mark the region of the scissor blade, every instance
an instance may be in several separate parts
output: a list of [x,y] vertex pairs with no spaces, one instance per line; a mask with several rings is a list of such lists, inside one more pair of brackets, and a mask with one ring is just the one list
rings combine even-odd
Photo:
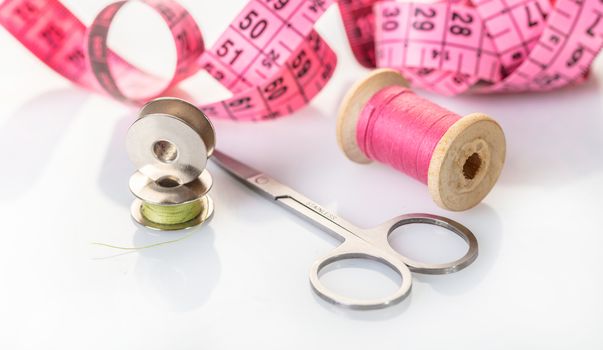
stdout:
[[323,208],[309,199],[290,188],[282,184],[265,174],[221,152],[214,150],[212,158],[216,164],[247,186],[264,196],[273,200],[297,214],[308,220],[325,228],[338,239],[344,239],[350,235],[356,236],[352,225],[346,221],[336,216],[329,213]]
[[223,169],[233,176],[237,178],[242,181],[246,181],[249,179],[261,174],[261,172],[217,150],[214,150],[212,157],[216,164]]
[[212,157],[211,157],[218,166],[243,183],[261,194],[273,200],[288,194],[291,190],[287,187],[279,183],[275,180],[261,172],[215,149]]

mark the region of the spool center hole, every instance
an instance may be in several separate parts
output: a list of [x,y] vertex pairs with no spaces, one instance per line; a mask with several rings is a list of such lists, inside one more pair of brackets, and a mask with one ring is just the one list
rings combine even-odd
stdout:
[[463,166],[463,173],[464,177],[468,180],[473,180],[476,176],[480,169],[482,164],[482,160],[479,154],[477,153],[473,153],[472,155],[467,158]]
[[161,140],[153,143],[153,152],[156,158],[160,161],[164,163],[170,163],[174,161],[178,156],[178,149],[175,144],[169,141],[165,140]]
[[177,187],[181,185],[179,180],[176,178],[171,176],[167,176],[159,179],[155,182],[160,186],[166,188],[172,188]]

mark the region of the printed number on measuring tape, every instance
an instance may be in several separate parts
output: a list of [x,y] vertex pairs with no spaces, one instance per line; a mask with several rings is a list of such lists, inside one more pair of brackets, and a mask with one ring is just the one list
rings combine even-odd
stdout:
[[273,118],[289,114],[308,103],[323,87],[330,78],[336,66],[336,56],[313,29],[314,24],[330,4],[330,0],[306,0],[250,1],[210,49],[205,50],[200,30],[188,12],[173,0],[139,0],[158,12],[169,28],[174,39],[177,55],[176,69],[170,81],[165,82],[134,67],[109,49],[107,45],[108,32],[115,15],[128,1],[119,1],[107,6],[98,14],[90,27],[86,26],[57,0],[6,0],[0,6],[0,23],[6,28],[25,46],[52,69],[78,85],[110,95],[116,98],[141,104],[161,94],[203,68],[234,94],[230,99],[200,106],[208,116],[244,120],[257,120]]
[[[119,1],[104,8],[88,28],[57,0],[5,0],[0,6],[0,23],[31,51],[54,70],[79,85],[108,94],[118,99],[142,103],[165,92],[201,69],[205,70],[233,93],[231,99],[200,106],[208,116],[245,120],[269,119],[289,114],[308,103],[324,86],[333,74],[337,60],[334,53],[312,27],[334,0],[251,0],[210,49],[205,50],[199,28],[187,11],[172,0],[139,0],[158,12],[172,32],[177,52],[177,65],[171,80],[166,82],[139,70],[107,48],[107,37],[114,15],[129,1]],[[456,0],[432,3],[425,3],[367,0],[339,0],[338,4],[353,52],[360,63],[367,67],[385,67],[400,70],[415,86],[450,95],[466,92],[537,91],[548,90],[583,81],[588,74],[591,63],[603,45],[603,0]]]
[[588,73],[590,64],[603,45],[603,0],[597,0],[490,0],[454,1],[435,3],[423,3],[367,0],[342,0],[339,4],[353,51],[362,65],[394,68],[400,70],[415,86],[446,94],[458,94],[469,90],[480,92],[520,91],[530,90],[535,91],[548,90],[583,81]]

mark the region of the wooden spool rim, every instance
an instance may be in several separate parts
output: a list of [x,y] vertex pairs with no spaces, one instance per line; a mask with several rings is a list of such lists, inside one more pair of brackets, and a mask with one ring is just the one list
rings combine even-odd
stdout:
[[[495,185],[499,177],[503,167],[506,155],[506,143],[504,133],[501,127],[494,119],[483,113],[473,113],[465,116],[455,123],[451,127],[440,140],[433,152],[428,171],[428,189],[434,201],[442,208],[453,211],[461,211],[469,209],[479,204]],[[477,171],[473,180],[464,180],[461,176],[464,172],[464,165],[469,159],[463,155],[463,148],[469,148],[475,143],[483,145],[483,149],[478,153],[481,165]]]
[[356,140],[356,131],[358,120],[363,108],[374,95],[385,87],[392,86],[410,87],[408,81],[398,72],[392,69],[377,69],[372,72],[365,78],[355,83],[348,91],[344,97],[340,106],[337,121],[337,138],[339,146],[347,157],[354,162],[365,164],[372,162],[363,153],[359,147]]

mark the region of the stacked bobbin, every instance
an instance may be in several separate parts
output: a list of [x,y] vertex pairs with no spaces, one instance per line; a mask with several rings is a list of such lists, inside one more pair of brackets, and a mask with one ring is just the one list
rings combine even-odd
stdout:
[[129,129],[127,137],[127,150],[130,158],[138,170],[130,179],[130,190],[138,198],[132,203],[131,211],[133,218],[139,223],[149,228],[161,230],[177,230],[196,226],[210,219],[214,211],[212,199],[207,195],[212,186],[212,177],[205,168],[208,160],[215,148],[215,131],[209,119],[197,107],[179,99],[169,98],[161,98],[148,103],[141,110],[138,118]]
[[404,77],[399,72],[388,69],[378,69],[351,88],[341,104],[337,125],[338,143],[348,158],[358,163],[368,163],[375,160],[388,164],[427,184],[433,200],[444,209],[459,211],[468,209],[478,204],[489,192],[495,184],[503,167],[506,149],[504,134],[498,123],[485,114],[475,113],[461,117],[413,93]]

